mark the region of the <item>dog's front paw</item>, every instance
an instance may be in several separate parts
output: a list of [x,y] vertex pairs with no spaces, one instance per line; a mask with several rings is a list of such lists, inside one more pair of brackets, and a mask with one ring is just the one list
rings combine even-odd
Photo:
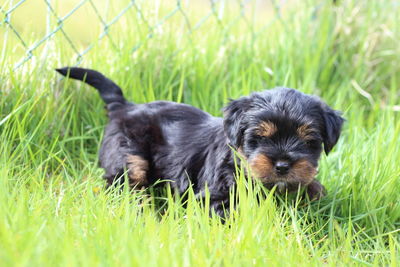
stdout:
[[326,195],[326,190],[324,186],[318,181],[317,180],[313,180],[309,185],[307,185],[305,193],[311,201],[318,200],[322,198]]

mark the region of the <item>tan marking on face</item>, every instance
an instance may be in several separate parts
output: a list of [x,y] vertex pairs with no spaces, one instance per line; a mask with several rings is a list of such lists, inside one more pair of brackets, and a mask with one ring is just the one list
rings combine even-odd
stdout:
[[293,179],[293,180],[297,181],[303,185],[307,185],[313,181],[317,173],[317,168],[313,166],[310,162],[304,159],[300,159],[302,160],[297,161],[292,167],[289,174],[289,179]]
[[256,130],[256,134],[260,136],[269,137],[270,137],[276,133],[277,132],[277,128],[275,124],[271,122],[267,121],[262,121],[258,126]]
[[133,155],[129,154],[126,159],[128,171],[128,176],[130,179],[130,184],[133,186],[143,186],[147,184],[148,183],[147,178],[147,172],[149,168],[149,166],[148,161],[137,155]]
[[271,160],[267,156],[259,154],[249,160],[249,165],[251,169],[254,178],[258,179],[264,183],[277,183],[281,182],[288,183],[292,183],[304,185],[310,184],[314,179],[317,173],[317,168],[312,165],[308,160],[302,159],[293,164],[290,169],[288,174],[283,176],[277,175],[274,170],[274,166]]
[[311,134],[317,131],[316,130],[308,124],[304,124],[297,128],[297,133],[301,139],[306,140],[304,141],[311,140],[313,138]]
[[267,182],[267,178],[271,176],[273,173],[273,164],[270,159],[266,156],[262,154],[258,154],[249,161],[249,165],[254,176],[259,179],[263,182]]

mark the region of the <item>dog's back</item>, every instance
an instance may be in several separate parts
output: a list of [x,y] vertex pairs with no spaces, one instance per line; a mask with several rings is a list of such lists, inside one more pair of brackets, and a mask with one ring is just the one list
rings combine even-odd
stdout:
[[[199,189],[204,186],[207,177],[215,176],[214,170],[209,170],[199,166],[213,166],[213,164],[203,164],[207,161],[215,161],[215,153],[222,153],[223,149],[221,147],[226,145],[223,129],[222,119],[214,117],[199,109],[189,105],[166,101],[159,101],[143,104],[135,104],[126,100],[120,87],[100,73],[89,69],[67,67],[56,70],[61,74],[74,79],[80,80],[92,86],[98,90],[103,101],[107,104],[108,116],[110,120],[106,128],[100,152],[100,166],[106,170],[105,177],[110,184],[127,172],[133,186],[145,186],[152,183],[161,178],[174,181],[173,185],[183,192],[187,189],[190,183]],[[215,148],[209,145],[215,141]]]

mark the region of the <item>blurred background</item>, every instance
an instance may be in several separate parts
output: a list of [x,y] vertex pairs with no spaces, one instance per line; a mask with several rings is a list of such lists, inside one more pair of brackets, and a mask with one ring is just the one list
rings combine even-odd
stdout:
[[[47,54],[51,52],[51,43],[60,41],[65,43],[65,49],[73,56],[70,63],[83,61],[83,56],[95,46],[100,46],[102,42],[106,42],[117,51],[123,49],[129,49],[133,52],[150,39],[174,40],[177,47],[183,49],[182,45],[189,41],[191,35],[203,34],[215,26],[221,31],[221,36],[229,38],[233,32],[247,32],[255,36],[263,31],[270,23],[278,18],[290,1],[230,1],[208,0],[166,0],[139,1],[77,0],[66,0],[62,1],[48,0],[36,0],[6,1],[2,0],[1,7],[3,18],[0,29],[1,34],[2,52],[8,46],[12,47],[11,53],[14,59],[21,58],[15,62],[8,61],[8,64],[14,63],[14,67],[19,67],[29,60],[37,57],[45,58]],[[181,38],[176,38],[178,32]]]

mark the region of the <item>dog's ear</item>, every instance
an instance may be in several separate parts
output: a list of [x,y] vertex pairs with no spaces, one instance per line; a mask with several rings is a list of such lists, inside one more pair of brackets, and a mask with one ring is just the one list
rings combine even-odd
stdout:
[[322,105],[322,114],[324,123],[323,130],[323,140],[325,153],[328,154],[336,144],[340,136],[343,122],[345,121],[341,116],[340,112],[332,109],[324,103]]
[[244,124],[245,116],[245,112],[250,108],[251,100],[249,97],[242,97],[236,100],[231,100],[229,104],[223,109],[224,115],[224,129],[225,133],[228,138],[231,145],[238,149],[242,142],[243,135],[245,128],[245,122]]

